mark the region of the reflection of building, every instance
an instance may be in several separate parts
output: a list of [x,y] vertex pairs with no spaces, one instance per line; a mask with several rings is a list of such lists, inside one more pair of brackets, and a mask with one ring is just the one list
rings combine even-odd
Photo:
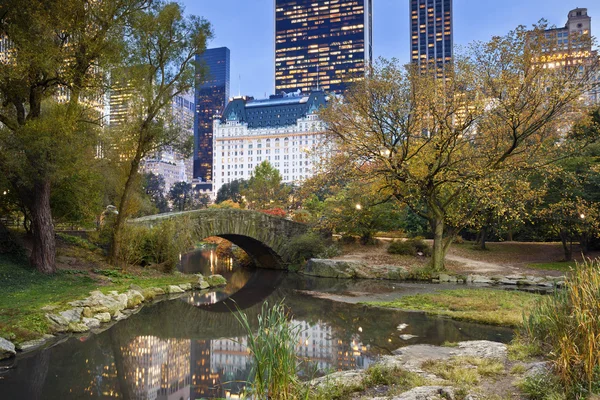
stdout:
[[275,93],[300,91],[305,92],[318,88],[331,92],[342,93],[350,82],[364,77],[366,66],[372,63],[372,0],[275,0]]
[[184,339],[169,339],[165,340],[152,336],[139,336],[134,339],[126,346],[121,348],[125,367],[125,381],[131,385],[130,389],[136,399],[159,400],[178,400],[182,397],[186,399],[190,397],[190,340]]
[[435,68],[439,71],[452,59],[453,53],[452,0],[410,0],[411,61],[425,69],[430,69]]
[[266,160],[281,173],[284,183],[299,182],[313,175],[313,166],[317,156],[313,150],[322,148],[323,126],[317,115],[318,109],[326,104],[327,98],[323,91],[314,91],[308,95],[276,95],[264,100],[255,100],[251,98],[234,98],[226,107],[221,118],[214,121],[214,192],[216,193],[223,184],[240,179],[249,179],[255,167]]
[[[196,56],[197,80],[195,91],[195,99],[196,109],[194,123],[194,145],[193,178],[200,180],[199,189],[210,191],[212,187],[211,183],[213,179],[213,116],[221,113],[228,101],[230,88],[230,52],[227,47],[207,49],[203,54]],[[203,68],[207,76],[205,82],[198,82],[200,69]]]

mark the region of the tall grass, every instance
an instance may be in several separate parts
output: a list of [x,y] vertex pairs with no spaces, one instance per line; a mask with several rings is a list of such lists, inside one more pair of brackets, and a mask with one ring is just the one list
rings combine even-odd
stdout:
[[556,291],[555,295],[543,297],[525,321],[524,333],[530,339],[535,341],[550,358],[554,369],[567,392],[575,396],[582,396],[600,393],[600,260],[588,260],[576,266],[567,276],[565,283],[565,289]]
[[258,399],[291,400],[302,398],[309,398],[308,390],[298,379],[299,358],[296,354],[296,346],[300,337],[300,327],[292,325],[284,304],[280,302],[272,306],[265,302],[258,318],[258,331],[254,333],[247,315],[239,310],[237,314],[234,314],[248,335],[248,346],[252,362],[252,369],[248,382],[250,386],[251,395]]

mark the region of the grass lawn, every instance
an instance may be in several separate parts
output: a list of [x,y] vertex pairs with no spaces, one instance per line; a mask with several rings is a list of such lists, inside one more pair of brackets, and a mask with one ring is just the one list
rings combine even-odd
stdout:
[[125,291],[132,283],[143,287],[165,287],[171,284],[177,284],[191,281],[196,277],[159,274],[154,271],[143,271],[134,273],[123,273],[119,270],[109,269],[96,269],[92,272],[85,269],[75,269],[59,270],[55,275],[47,276],[39,273],[28,266],[26,260],[16,260],[0,255],[0,336],[18,342],[29,340],[39,337],[48,332],[48,324],[45,317],[45,312],[41,308],[47,305],[58,306],[57,310],[69,308],[68,302],[87,297],[90,291],[99,289],[105,293],[112,290]]
[[570,262],[562,261],[555,262],[531,263],[526,265],[530,268],[538,269],[543,270],[552,270],[557,271],[568,272],[575,267],[576,263],[575,261],[568,261]]
[[517,327],[521,325],[524,313],[527,314],[541,295],[515,291],[487,289],[459,289],[455,290],[445,290],[440,292],[408,296],[389,302],[367,302],[368,305],[414,311],[423,311],[429,314],[447,316],[454,319],[494,325]]

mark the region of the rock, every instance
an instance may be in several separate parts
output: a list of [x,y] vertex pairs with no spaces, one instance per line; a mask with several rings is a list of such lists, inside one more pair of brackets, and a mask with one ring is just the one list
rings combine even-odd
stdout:
[[512,275],[508,275],[504,277],[507,279],[512,280],[516,280],[516,281],[525,279],[527,278],[523,275],[519,274],[514,274]]
[[81,333],[89,331],[90,329],[85,323],[79,322],[70,322],[67,328],[67,331],[75,333]]
[[408,327],[408,324],[402,323],[397,326],[397,330],[400,331],[401,331]]
[[478,275],[469,275],[467,278],[467,282],[469,282],[475,284],[489,284],[493,283],[493,280],[484,276]]
[[180,286],[170,285],[167,289],[167,293],[170,294],[184,293],[184,290],[179,287]]
[[198,289],[202,290],[210,288],[210,286],[208,282],[202,278],[200,278],[198,282],[195,286]]
[[16,346],[18,350],[25,352],[38,348],[42,346],[47,342],[48,338],[38,338],[40,339],[36,339],[24,342]]
[[360,385],[366,373],[362,370],[351,370],[349,371],[345,371],[337,372],[318,378],[314,379],[309,382],[309,385],[314,388],[325,388],[329,387],[344,388],[348,388],[355,387]]
[[399,336],[400,338],[401,339],[406,341],[415,338],[419,336],[408,334],[403,334]]
[[13,343],[1,337],[0,338],[0,360],[8,358],[10,358],[16,355],[15,347]]
[[439,281],[443,283],[446,282],[453,282],[453,283],[457,282],[457,278],[453,276],[446,274],[440,274],[438,278]]
[[75,308],[65,311],[61,312],[60,315],[61,316],[68,322],[66,323],[75,323],[80,321],[82,316],[83,308],[84,307],[75,307]]
[[[108,296],[99,291],[92,291],[89,297],[83,300],[76,301],[69,303],[72,306],[79,307],[83,307],[86,317],[90,317],[98,313],[109,312],[112,316],[117,312],[122,310],[127,307],[127,303],[128,299],[126,294],[119,294],[113,291]],[[85,310],[86,306],[89,310]]]
[[55,305],[47,305],[41,308],[42,311],[53,311],[57,309],[59,307]]
[[126,319],[127,317],[126,315],[119,311],[113,315],[112,318],[112,319],[116,321],[120,321]]
[[82,320],[83,324],[85,324],[88,328],[92,329],[100,327],[101,322],[98,319],[94,318],[88,318],[84,317]]
[[306,275],[313,276],[334,278],[351,279],[357,277],[356,270],[365,267],[365,265],[357,261],[336,260],[324,259],[310,259],[305,265],[301,272]]
[[507,346],[501,343],[483,340],[477,341],[466,341],[458,343],[458,350],[461,356],[469,356],[481,358],[506,359],[507,355]]
[[211,275],[206,278],[207,283],[212,287],[218,287],[225,286],[227,283],[226,279],[221,275],[217,274],[213,275]]
[[499,280],[498,283],[506,285],[517,285],[517,281],[516,280],[506,279],[508,278],[503,278]]
[[178,285],[181,289],[185,291],[189,291],[192,290],[192,286],[191,283],[186,283]]
[[162,289],[157,287],[150,287],[152,288],[147,288],[142,291],[142,294],[147,301],[149,301],[153,299],[158,296],[166,294],[164,293],[166,292]]
[[60,332],[65,330],[69,323],[65,318],[60,315],[56,314],[51,314],[49,313],[45,315],[54,331]]
[[138,291],[138,292],[142,293],[143,291],[143,290],[140,286],[135,284],[131,284],[129,288],[129,289]]
[[550,364],[547,362],[533,362],[535,363],[530,363],[525,365],[526,371],[525,369],[524,377],[532,377],[534,376],[548,373],[551,369]]
[[127,297],[127,308],[132,308],[136,307],[142,303],[143,303],[145,299],[143,295],[138,291],[133,289],[129,289],[125,294]]
[[446,386],[423,386],[421,387],[417,387],[410,390],[392,398],[392,400],[455,400],[454,390],[452,387]]
[[110,322],[111,318],[111,317],[110,313],[106,312],[104,313],[99,313],[94,315],[94,318],[101,322],[101,323],[105,323]]

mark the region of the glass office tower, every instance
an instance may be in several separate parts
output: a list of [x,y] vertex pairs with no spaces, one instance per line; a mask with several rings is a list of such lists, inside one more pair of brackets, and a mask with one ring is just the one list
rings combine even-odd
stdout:
[[365,66],[372,62],[372,0],[275,0],[275,88],[277,93],[301,91],[306,93],[313,89],[321,89],[327,92],[342,93],[350,82],[364,78]]
[[452,0],[410,0],[411,52],[411,61],[419,65],[424,69],[437,68],[435,69],[442,72],[444,64],[449,62],[452,58],[453,52]]
[[[230,50],[226,47],[206,49],[203,54],[196,55],[196,73],[195,104],[196,110],[194,120],[194,149],[193,178],[201,181],[199,189],[211,191],[213,175],[213,116],[222,112],[229,98],[230,90]],[[204,70],[206,79],[201,80],[201,74]]]

